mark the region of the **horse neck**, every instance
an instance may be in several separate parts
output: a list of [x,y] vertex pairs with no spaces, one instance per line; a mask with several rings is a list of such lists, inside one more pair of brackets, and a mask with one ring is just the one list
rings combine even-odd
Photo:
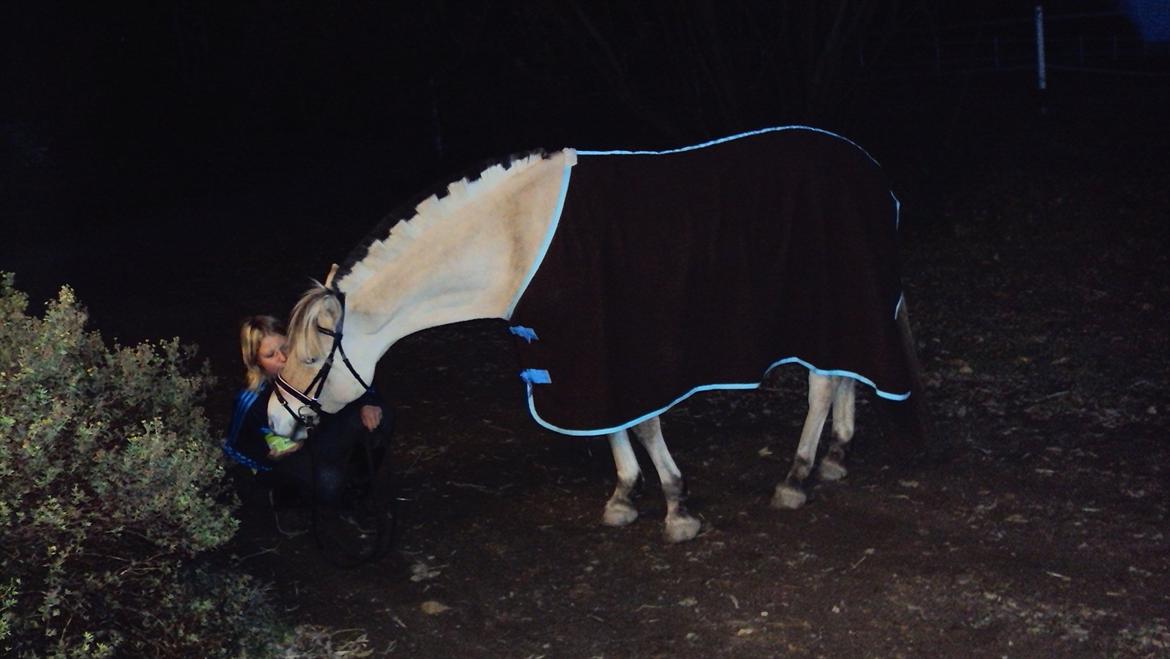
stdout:
[[398,339],[424,329],[474,319],[506,317],[533,269],[555,223],[568,170],[575,162],[575,153],[565,149],[547,157],[533,156],[506,169],[489,168],[477,181],[454,183],[444,199],[430,198],[419,205],[416,217],[395,227],[387,239],[372,244],[369,255],[336,285],[347,294],[349,308],[366,330],[377,335],[377,354],[383,354]]

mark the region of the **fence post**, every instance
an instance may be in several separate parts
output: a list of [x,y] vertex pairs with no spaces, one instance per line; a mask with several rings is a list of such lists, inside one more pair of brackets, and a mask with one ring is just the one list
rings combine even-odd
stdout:
[[1036,59],[1038,80],[1037,78],[1038,89],[1042,91],[1046,90],[1047,85],[1046,74],[1043,9],[1042,5],[1035,5]]

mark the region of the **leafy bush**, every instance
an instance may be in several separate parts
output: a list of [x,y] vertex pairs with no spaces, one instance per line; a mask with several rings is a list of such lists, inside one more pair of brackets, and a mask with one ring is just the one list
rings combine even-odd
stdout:
[[177,340],[108,349],[98,333],[85,330],[86,315],[67,286],[46,307],[43,319],[27,315],[28,298],[14,288],[11,273],[0,275],[0,654],[27,656],[214,656],[258,652],[273,640],[274,619],[262,588],[248,576],[202,565],[201,557],[230,540],[237,527],[226,495],[223,465],[201,403],[213,381],[207,365],[192,368],[194,349],[180,346]]

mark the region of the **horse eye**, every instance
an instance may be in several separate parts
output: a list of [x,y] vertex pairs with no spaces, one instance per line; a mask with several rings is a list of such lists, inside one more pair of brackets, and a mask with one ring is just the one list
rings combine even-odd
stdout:
[[308,357],[302,360],[305,365],[313,365],[319,361],[319,358],[315,357]]

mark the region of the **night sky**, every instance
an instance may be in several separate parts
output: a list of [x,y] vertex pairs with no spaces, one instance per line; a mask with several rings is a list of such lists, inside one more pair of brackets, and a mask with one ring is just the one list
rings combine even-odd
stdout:
[[[319,276],[387,212],[417,192],[488,158],[537,147],[658,148],[683,145],[768,125],[811,124],[839,132],[882,151],[888,121],[906,108],[866,101],[875,89],[894,89],[904,105],[912,101],[914,79],[889,75],[908,64],[929,72],[929,39],[954,24],[1022,18],[1017,30],[1027,36],[1032,3],[978,3],[978,11],[939,2],[846,2],[839,17],[836,3],[716,2],[422,3],[408,10],[393,2],[301,3],[265,1],[225,3],[9,3],[2,12],[4,93],[0,105],[4,175],[0,211],[6,236],[0,251],[0,267],[18,273],[18,285],[40,299],[69,282],[91,306],[96,323],[129,340],[161,335],[231,336],[227,321],[191,331],[192,306],[216,307],[231,322],[251,310],[279,312],[309,276]],[[103,311],[102,301],[114,295],[153,312],[134,320]],[[1048,13],[1114,10],[1119,2],[1048,2]],[[1101,29],[1131,39],[1139,30],[1122,17],[1088,19]],[[231,273],[232,286],[213,279]]]

